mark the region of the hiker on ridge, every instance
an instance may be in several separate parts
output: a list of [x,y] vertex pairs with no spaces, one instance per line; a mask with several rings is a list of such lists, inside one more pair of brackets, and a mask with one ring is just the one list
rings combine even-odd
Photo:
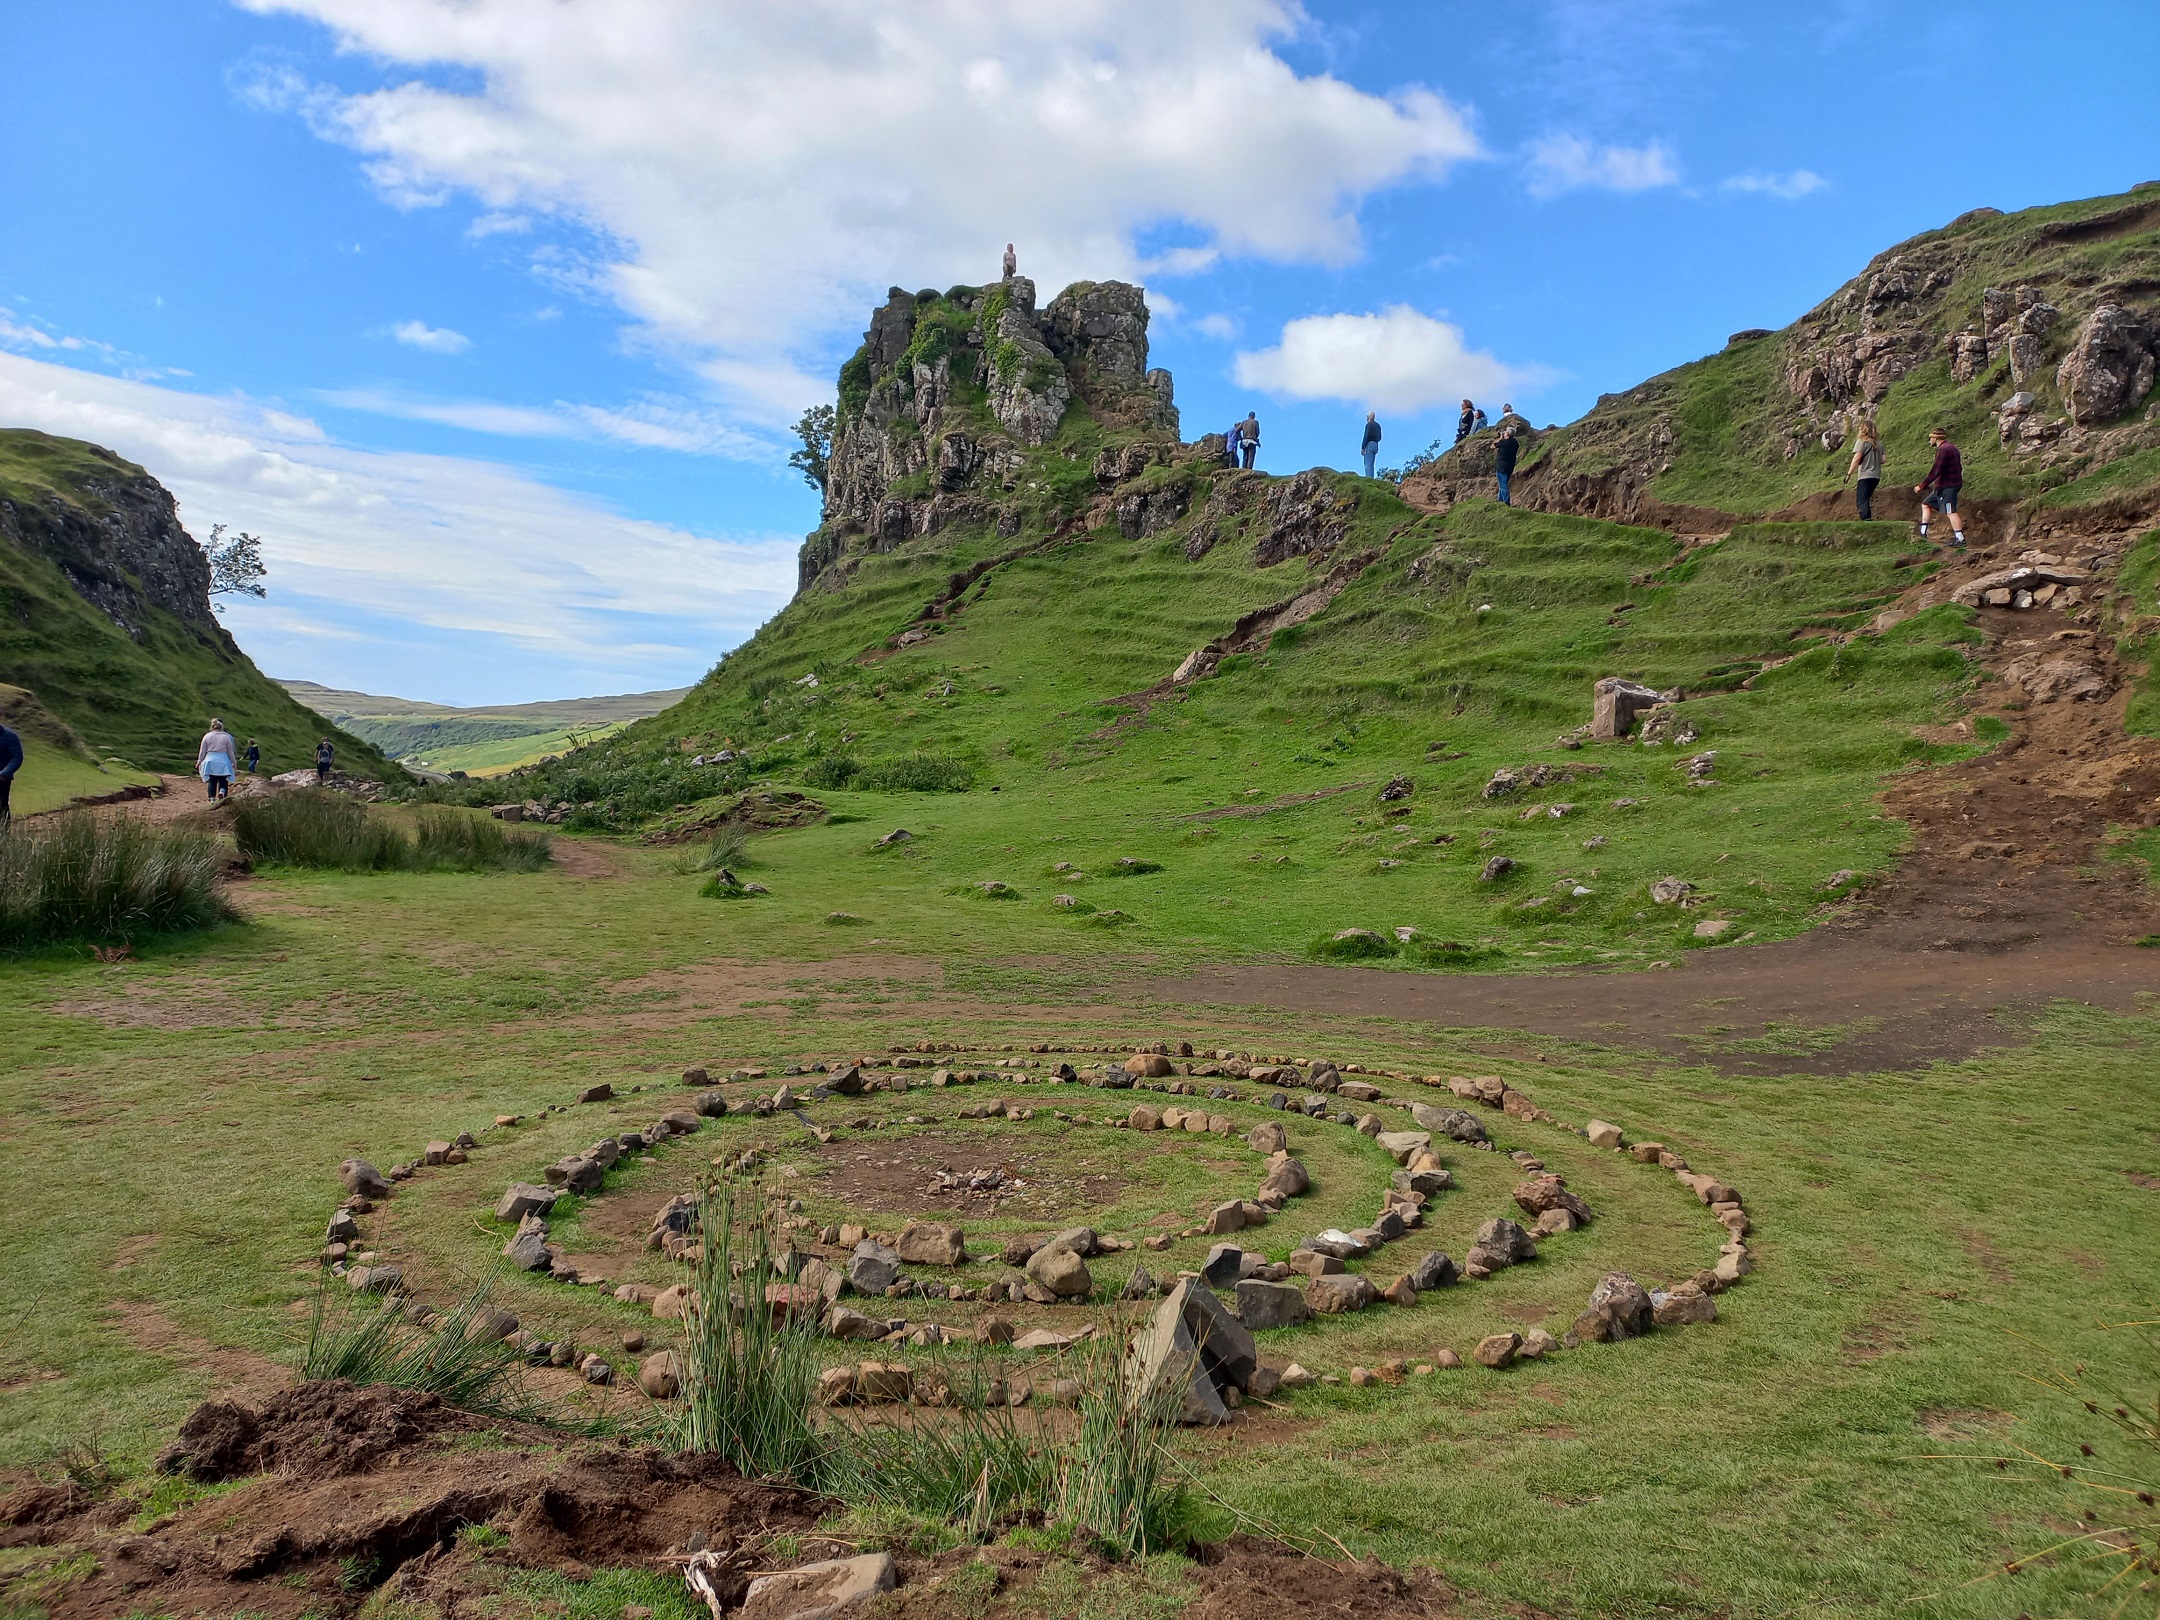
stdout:
[[251,776],[258,774],[261,752],[258,741],[251,737],[245,746],[244,762],[247,773]]
[[1002,260],[1002,273],[1005,280],[1010,280],[1015,276],[1017,265],[1016,253],[1013,243],[1008,243],[1005,247]]
[[1476,409],[1472,400],[1466,398],[1462,401],[1455,442],[1459,445],[1472,433],[1476,415]]
[[1882,476],[1883,452],[1874,421],[1870,420],[1860,424],[1855,450],[1847,468],[1847,478],[1853,478],[1858,519],[1864,521],[1872,520],[1872,498]]
[[318,787],[327,787],[334,764],[335,750],[328,737],[319,739],[315,754],[315,765]]
[[13,781],[24,761],[25,753],[20,734],[0,721],[0,828],[11,823],[11,796]]
[[1520,449],[1512,428],[1504,424],[1494,447],[1494,467],[1497,484],[1497,498],[1502,505],[1511,505],[1511,481]]
[[1248,416],[1240,425],[1242,440],[1242,467],[1252,469],[1260,440],[1259,427],[1256,412],[1249,412]]
[[198,773],[206,783],[208,800],[213,803],[229,796],[239,750],[237,744],[221,719],[214,718],[199,744],[197,765]]
[[1364,426],[1361,447],[1364,475],[1368,479],[1373,478],[1377,451],[1383,435],[1374,412],[1369,412]]
[[1934,458],[1927,476],[1914,492],[1922,497],[1918,530],[1920,538],[1926,538],[1933,513],[1940,511],[1949,517],[1953,533],[1951,548],[1962,550],[1966,544],[1962,519],[1957,510],[1957,501],[1962,482],[1962,453],[1951,441],[1946,428],[1938,427],[1930,431],[1929,437],[1934,449]]
[[1226,435],[1225,465],[1235,470],[1240,464],[1240,452],[1244,426],[1243,421],[1234,421]]
[[1486,414],[1482,408],[1477,408],[1474,413],[1471,430],[1473,434],[1485,432],[1489,426]]

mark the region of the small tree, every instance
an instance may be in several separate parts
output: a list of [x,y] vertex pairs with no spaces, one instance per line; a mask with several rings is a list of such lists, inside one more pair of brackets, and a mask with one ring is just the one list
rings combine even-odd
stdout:
[[789,456],[789,465],[801,473],[806,482],[817,488],[822,495],[827,489],[829,459],[836,422],[835,408],[830,405],[819,405],[807,409],[795,424],[794,430],[801,442],[801,447]]
[[261,537],[244,531],[225,539],[226,524],[215,524],[211,529],[209,541],[203,547],[210,569],[210,595],[244,595],[260,599],[267,596],[267,588],[263,582],[268,572],[261,555]]

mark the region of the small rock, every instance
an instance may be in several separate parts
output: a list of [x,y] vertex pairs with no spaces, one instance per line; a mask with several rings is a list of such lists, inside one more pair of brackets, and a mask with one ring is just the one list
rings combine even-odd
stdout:
[[640,1366],[638,1377],[640,1388],[653,1399],[671,1399],[681,1392],[683,1371],[681,1359],[673,1350],[659,1352],[646,1359]]
[[1304,1286],[1304,1298],[1313,1310],[1325,1314],[1340,1314],[1362,1309],[1371,1304],[1378,1296],[1373,1284],[1361,1275],[1343,1273],[1310,1278]]
[[1624,1145],[1624,1133],[1620,1127],[1609,1122],[1594,1119],[1587,1122],[1585,1129],[1586,1137],[1593,1147],[1617,1149]]
[[1500,1369],[1513,1365],[1523,1343],[1522,1336],[1511,1331],[1482,1338],[1473,1350],[1473,1359],[1487,1368]]
[[340,1163],[338,1172],[340,1181],[348,1193],[372,1197],[384,1197],[390,1193],[390,1184],[370,1161],[358,1158],[348,1158]]
[[848,1611],[868,1605],[881,1594],[893,1590],[897,1577],[892,1555],[880,1552],[806,1565],[753,1579],[749,1585],[737,1620],[832,1620]]

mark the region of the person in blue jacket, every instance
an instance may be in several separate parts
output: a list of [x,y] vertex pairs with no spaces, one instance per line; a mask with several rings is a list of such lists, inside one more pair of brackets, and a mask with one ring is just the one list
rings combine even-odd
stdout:
[[11,820],[11,795],[13,782],[24,761],[25,755],[21,738],[18,733],[4,723],[0,723],[0,826],[6,826]]
[[1373,478],[1378,448],[1382,438],[1382,431],[1374,412],[1369,412],[1364,426],[1361,447],[1364,477]]

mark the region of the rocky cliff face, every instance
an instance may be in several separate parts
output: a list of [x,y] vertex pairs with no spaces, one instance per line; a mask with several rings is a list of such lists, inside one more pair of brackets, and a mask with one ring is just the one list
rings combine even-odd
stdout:
[[74,500],[26,487],[0,494],[0,538],[58,566],[76,592],[139,643],[149,608],[160,608],[197,630],[225,639],[209,601],[209,566],[203,552],[180,525],[173,496],[145,472],[105,451],[81,446],[95,455],[93,470],[73,481]]
[[1171,375],[1147,365],[1148,313],[1141,288],[1117,282],[1075,284],[1038,312],[1031,280],[1015,277],[984,287],[910,293],[897,287],[874,313],[862,346],[840,373],[840,402],[821,525],[801,549],[800,583],[805,589],[857,550],[882,551],[962,522],[994,522],[1002,533],[1017,533],[1028,509],[1041,505],[1057,475],[1044,459],[1078,411],[1091,434],[1075,434],[1068,458],[1097,457],[1093,441],[1114,436],[1126,461],[1132,445],[1151,446],[1166,459],[1179,443]]

